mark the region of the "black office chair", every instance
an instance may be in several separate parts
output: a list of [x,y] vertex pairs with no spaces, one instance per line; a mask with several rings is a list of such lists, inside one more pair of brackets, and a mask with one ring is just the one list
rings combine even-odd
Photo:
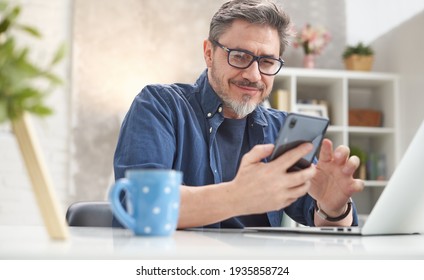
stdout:
[[90,227],[118,227],[114,221],[113,215],[110,207],[110,203],[106,201],[81,201],[71,204],[68,208],[66,214],[66,220],[69,226]]

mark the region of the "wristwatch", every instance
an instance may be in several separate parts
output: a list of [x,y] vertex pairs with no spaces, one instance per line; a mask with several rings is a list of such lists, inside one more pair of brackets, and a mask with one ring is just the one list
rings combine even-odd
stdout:
[[347,203],[347,207],[345,212],[339,216],[337,217],[332,217],[327,214],[321,209],[320,208],[316,200],[314,200],[315,207],[314,207],[316,212],[319,217],[325,220],[332,222],[336,222],[342,220],[348,216],[351,210],[352,206],[352,198],[349,198],[349,200]]

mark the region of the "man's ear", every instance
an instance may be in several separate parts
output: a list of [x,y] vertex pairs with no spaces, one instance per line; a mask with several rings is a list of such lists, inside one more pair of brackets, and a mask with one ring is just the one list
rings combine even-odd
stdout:
[[208,40],[204,40],[203,45],[204,52],[204,56],[205,62],[208,68],[212,66],[212,59],[213,47],[212,43]]

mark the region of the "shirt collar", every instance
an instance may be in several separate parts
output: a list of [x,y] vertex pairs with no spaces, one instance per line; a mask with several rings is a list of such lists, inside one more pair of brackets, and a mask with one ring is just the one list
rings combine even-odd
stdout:
[[[222,113],[222,101],[219,96],[215,93],[208,80],[207,71],[209,70],[205,70],[198,79],[196,83],[198,85],[200,94],[200,103],[204,114],[206,118],[211,118],[217,113]],[[264,126],[268,126],[268,123],[265,117],[264,112],[266,109],[261,106],[257,106],[255,110],[250,114],[248,115],[248,119],[252,119],[253,123],[257,123],[259,125]]]
[[222,113],[222,101],[212,88],[208,80],[207,73],[206,69],[201,75],[196,82],[199,88],[200,98],[200,103],[204,114],[206,118],[211,118],[217,113]]

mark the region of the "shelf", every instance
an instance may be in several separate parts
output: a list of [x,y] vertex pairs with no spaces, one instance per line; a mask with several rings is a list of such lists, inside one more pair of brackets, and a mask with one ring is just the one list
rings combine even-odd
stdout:
[[365,180],[364,183],[365,187],[385,187],[387,185],[387,181],[370,180]]
[[346,131],[349,133],[359,135],[363,134],[366,135],[376,135],[387,134],[391,134],[395,133],[395,129],[394,128],[384,127],[372,127],[354,126],[350,126],[346,127],[339,125],[330,125],[327,129],[328,132],[342,132]]
[[347,128],[349,133],[356,134],[361,135],[359,134],[373,135],[386,134],[390,134],[395,133],[395,129],[394,128],[386,127],[372,127],[354,126],[350,126]]
[[327,128],[327,132],[342,132],[346,129],[342,126],[337,126],[331,125]]
[[[389,73],[363,72],[340,70],[308,69],[298,68],[285,68],[275,77],[274,90],[280,89],[284,90],[291,109],[295,108],[297,103],[324,104],[327,108],[330,124],[325,137],[331,139],[334,147],[345,145],[351,148],[355,147],[366,154],[366,160],[373,159],[373,163],[366,166],[368,178],[377,178],[381,176],[387,180],[394,171],[399,158],[397,141],[398,127],[398,83],[399,79],[398,75]],[[354,196],[355,201],[360,209],[361,215],[369,213],[388,181],[374,180],[367,180],[363,182],[366,187],[364,191]],[[369,110],[381,112],[381,126],[349,126],[349,111],[352,109]],[[378,170],[374,167],[379,164]]]

